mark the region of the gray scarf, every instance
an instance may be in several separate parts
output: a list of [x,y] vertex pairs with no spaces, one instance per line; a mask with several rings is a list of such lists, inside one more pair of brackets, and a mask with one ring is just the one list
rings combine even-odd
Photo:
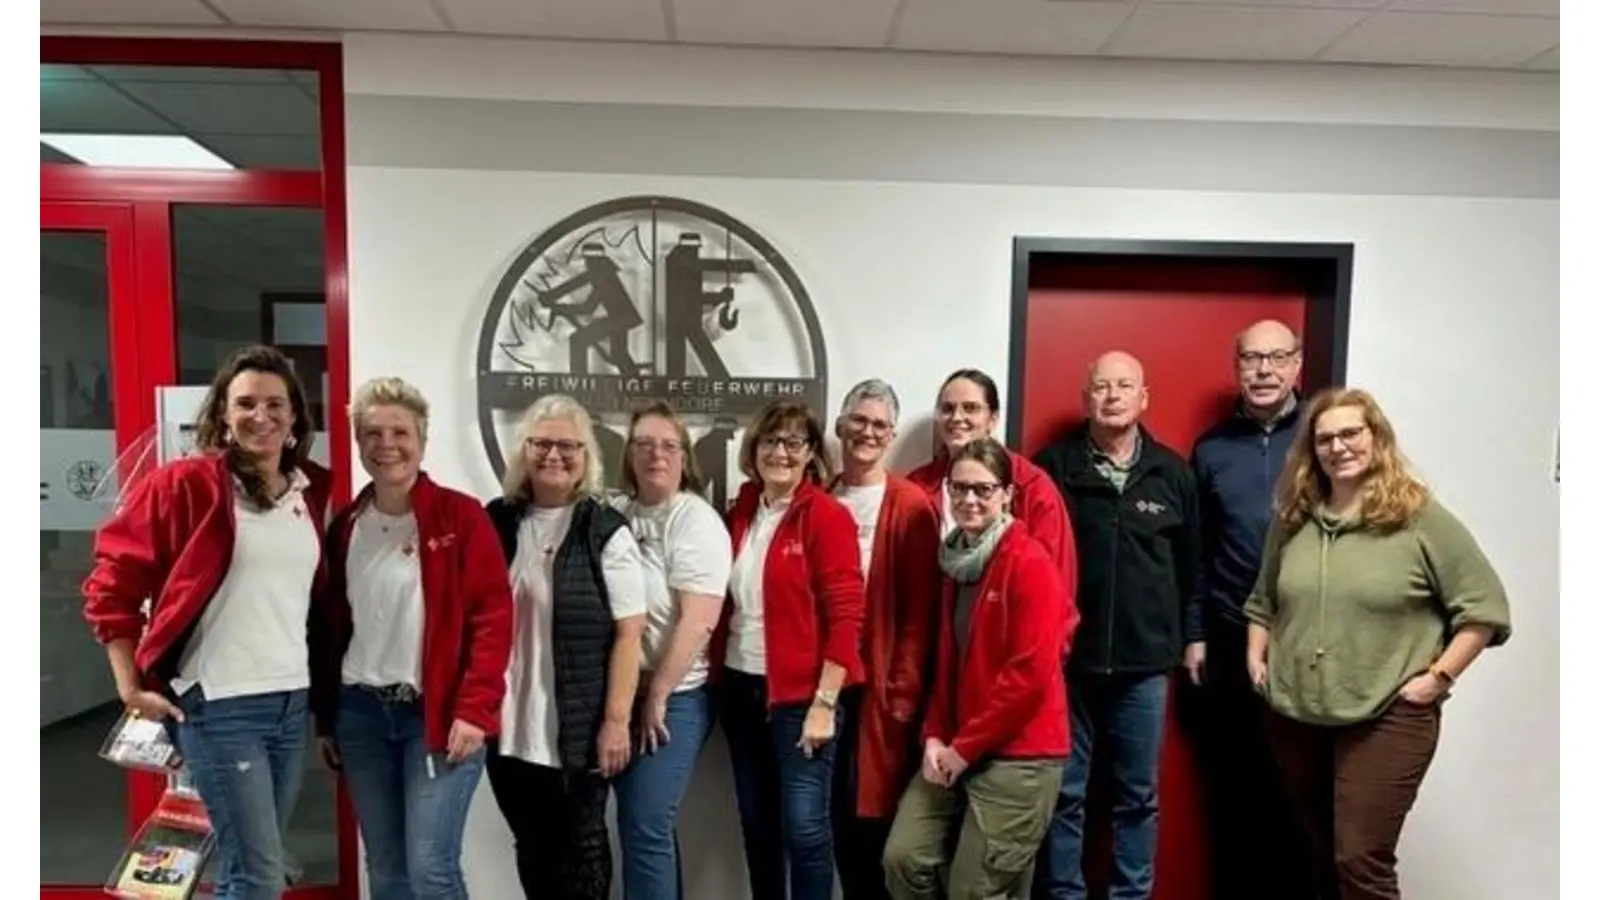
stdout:
[[960,584],[974,584],[980,579],[997,544],[1012,522],[1012,516],[1003,510],[991,525],[978,537],[972,538],[959,528],[953,531],[942,543],[940,550],[940,565],[944,573]]

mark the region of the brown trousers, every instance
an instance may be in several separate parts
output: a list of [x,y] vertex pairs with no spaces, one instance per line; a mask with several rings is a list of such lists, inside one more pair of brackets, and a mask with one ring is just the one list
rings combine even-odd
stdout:
[[1268,737],[1291,801],[1316,847],[1324,900],[1400,900],[1395,853],[1402,827],[1433,758],[1439,735],[1441,714],[1439,705],[1419,706],[1397,699],[1386,712],[1371,721],[1340,727],[1308,725],[1274,713],[1268,715]]

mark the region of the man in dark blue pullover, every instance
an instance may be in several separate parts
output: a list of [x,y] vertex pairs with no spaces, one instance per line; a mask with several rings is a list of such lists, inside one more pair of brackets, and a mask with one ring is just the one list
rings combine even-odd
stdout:
[[1207,430],[1195,444],[1191,461],[1199,494],[1203,551],[1195,590],[1205,618],[1204,672],[1193,705],[1195,737],[1208,786],[1214,898],[1221,900],[1298,900],[1315,898],[1308,846],[1289,806],[1263,733],[1263,706],[1249,682],[1245,664],[1246,620],[1241,609],[1257,578],[1264,540],[1273,515],[1273,491],[1298,424],[1299,410],[1295,391],[1302,365],[1301,345],[1294,332],[1281,322],[1266,319],[1239,333],[1233,350],[1240,397],[1235,413]]

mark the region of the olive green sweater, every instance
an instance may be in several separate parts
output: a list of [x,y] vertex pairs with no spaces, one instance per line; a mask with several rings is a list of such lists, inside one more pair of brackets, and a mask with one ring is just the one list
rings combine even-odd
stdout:
[[1290,536],[1276,522],[1268,534],[1259,578],[1244,608],[1249,620],[1270,629],[1267,684],[1262,691],[1271,708],[1288,717],[1312,724],[1339,725],[1365,721],[1385,712],[1405,682],[1428,669],[1457,629],[1472,623],[1492,628],[1491,647],[1504,643],[1511,633],[1505,589],[1475,540],[1458,519],[1436,500],[1431,500],[1408,526],[1385,534],[1362,526],[1359,520],[1345,524],[1321,511]]

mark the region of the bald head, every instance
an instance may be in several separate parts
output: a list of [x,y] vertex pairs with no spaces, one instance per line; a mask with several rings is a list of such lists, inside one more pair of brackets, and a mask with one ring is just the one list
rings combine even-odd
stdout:
[[1254,323],[1236,336],[1236,350],[1243,351],[1248,348],[1263,349],[1298,348],[1298,338],[1293,330],[1283,322],[1273,319],[1266,319]]
[[1285,323],[1272,319],[1256,322],[1236,337],[1235,359],[1239,388],[1246,410],[1263,419],[1268,419],[1282,410],[1291,397],[1299,379],[1302,361],[1299,337]]
[[1136,357],[1124,351],[1116,350],[1102,354],[1091,363],[1086,373],[1086,387],[1092,389],[1096,382],[1102,380],[1114,382],[1128,380],[1142,388],[1144,384],[1144,373],[1142,365]]
[[1092,424],[1102,431],[1122,431],[1134,427],[1147,405],[1148,395],[1145,387],[1143,366],[1135,356],[1123,351],[1110,351],[1097,358],[1090,366],[1086,374],[1084,393],[1085,414]]

